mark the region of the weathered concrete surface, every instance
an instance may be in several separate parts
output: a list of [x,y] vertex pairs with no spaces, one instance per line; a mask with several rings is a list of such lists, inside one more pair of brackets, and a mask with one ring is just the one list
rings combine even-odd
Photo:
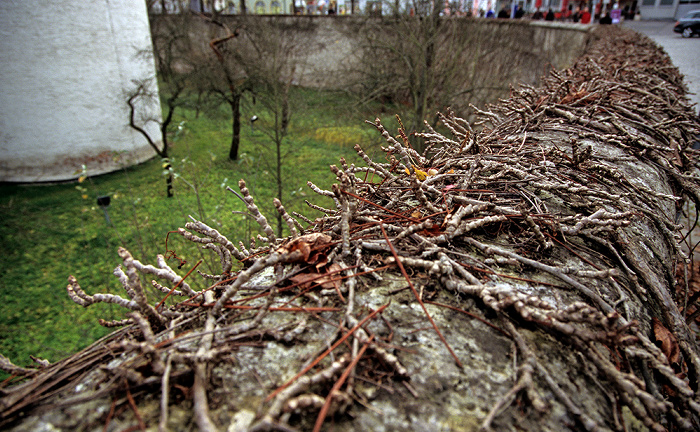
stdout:
[[[474,67],[473,62],[480,58],[475,54],[484,49],[498,54],[489,58],[490,64],[483,69],[483,73],[492,75],[494,81],[515,78],[509,83],[521,83],[537,85],[541,76],[551,68],[562,69],[571,65],[575,59],[581,55],[588,41],[590,27],[558,23],[535,22],[526,20],[488,20],[457,18],[450,22],[456,23],[459,29],[457,33],[473,36],[460,39],[470,46],[464,53],[463,64],[466,69]],[[306,66],[300,75],[300,85],[341,88],[353,78],[347,76],[349,72],[357,69],[357,63],[362,54],[362,47],[367,43],[363,39],[366,28],[371,25],[382,26],[382,20],[370,18],[339,17],[334,20],[311,16],[303,19],[309,20],[311,32],[303,37],[307,45],[301,63]],[[387,18],[385,26],[391,26],[391,20]],[[454,47],[454,52],[463,52],[459,47]],[[496,72],[503,69],[510,73],[505,74]]]

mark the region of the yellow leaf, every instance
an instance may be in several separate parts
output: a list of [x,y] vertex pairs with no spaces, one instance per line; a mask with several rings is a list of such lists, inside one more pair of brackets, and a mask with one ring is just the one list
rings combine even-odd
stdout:
[[83,199],[87,199],[88,197],[88,195],[87,194],[83,194],[81,195]]
[[[421,181],[423,181],[427,178],[428,174],[420,169],[414,165],[412,165],[417,178]],[[405,169],[406,174],[410,174],[410,172],[408,168]]]
[[87,177],[86,175],[83,175],[78,178],[78,182],[81,183],[85,181]]
[[428,174],[426,172],[419,169],[414,165],[413,167],[417,178],[421,181],[423,181],[427,178]]

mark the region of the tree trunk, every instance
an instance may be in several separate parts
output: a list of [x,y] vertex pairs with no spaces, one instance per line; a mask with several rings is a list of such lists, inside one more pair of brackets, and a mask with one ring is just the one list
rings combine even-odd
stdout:
[[290,114],[291,116],[289,105],[289,83],[282,88],[282,97],[281,104],[282,102],[281,111],[281,135],[282,139],[287,136],[290,119]]
[[[166,118],[161,125],[162,149],[159,149],[153,139],[146,130],[136,124],[135,117],[135,108],[134,103],[140,97],[144,97],[144,88],[141,84],[136,91],[128,98],[127,103],[130,109],[129,123],[130,127],[140,133],[147,141],[151,147],[160,158],[166,161],[165,169],[170,171],[171,165],[168,159],[168,148],[167,129],[172,120],[177,100],[182,89],[180,89],[171,96],[168,100],[168,106],[169,110]],[[166,197],[173,197],[173,177],[171,172],[166,178]]]
[[[421,54],[418,60],[418,74],[414,96],[414,118],[411,127],[414,131],[424,131],[424,121],[428,114],[428,106],[430,93],[433,89],[434,73],[434,66],[437,38],[438,30],[440,21],[439,8],[437,3],[431,11],[430,15],[421,21],[422,31],[422,39]],[[426,149],[422,140],[414,139],[412,144],[420,154]]]
[[[281,151],[282,139],[278,139],[276,143],[276,167],[277,198],[282,202],[283,187],[282,170],[282,158]],[[281,213],[276,213],[277,230],[277,236],[281,238],[283,235],[283,222]]]
[[161,127],[161,132],[163,144],[163,148],[159,155],[162,159],[166,161],[165,164],[164,169],[168,171],[168,175],[166,177],[166,197],[171,198],[174,196],[173,187],[173,175],[171,170],[172,166],[170,162],[168,153],[169,149],[168,132],[168,128],[172,121],[177,104],[176,103],[181,93],[182,89],[175,91],[167,101],[168,111],[166,117],[163,121]]
[[[79,305],[113,301],[129,309],[132,324],[66,360],[36,372],[2,363],[2,368],[33,379],[1,390],[0,426],[15,431],[107,427],[120,431],[136,424],[188,431],[188,418],[226,430],[445,430],[552,431],[697,430],[700,426],[700,356],[695,335],[688,328],[684,300],[700,291],[692,280],[677,282],[676,265],[688,271],[674,219],[679,201],[686,195],[700,205],[697,155],[689,148],[700,126],[684,93],[682,78],[652,41],[618,28],[598,29],[601,38],[572,69],[546,77],[541,88],[514,89],[510,99],[479,113],[480,132],[449,112],[440,117],[451,136],[434,133],[421,136],[437,149],[427,161],[399,142],[379,122],[373,123],[386,140],[388,163],[374,162],[357,146],[365,168],[348,165],[333,168],[338,181],[331,190],[337,206],[316,219],[305,235],[254,252],[237,249],[225,236],[200,222],[190,222],[179,234],[216,252],[223,268],[206,292],[197,293],[177,275],[164,270],[155,275],[187,298],[206,296],[165,310],[146,301],[137,272],[154,274],[121,248],[122,266],[115,271],[130,298],[86,294],[71,275],[67,293]],[[250,214],[271,238],[271,230],[242,181],[239,186]],[[242,270],[232,276],[231,256],[242,261]],[[409,163],[422,170],[407,173]],[[189,397],[193,381],[197,398]]]
[[[283,202],[282,193],[283,195],[282,158],[282,145],[287,132],[289,111],[288,106],[288,89],[284,88],[285,92],[281,99],[281,108],[278,104],[275,111],[280,115],[276,115],[274,136],[275,148],[275,175],[277,191],[276,192],[277,199]],[[276,228],[277,236],[281,238],[283,234],[283,219],[279,211],[276,215]]]
[[168,161],[163,168],[169,172],[167,176],[166,177],[166,197],[171,198],[174,196],[173,187],[173,179],[174,181],[173,175],[171,171],[172,165]]
[[230,103],[232,114],[232,137],[229,155],[229,159],[234,161],[238,159],[238,155],[240,143],[240,133],[241,125],[240,116],[241,118],[240,109],[241,92],[232,92]]

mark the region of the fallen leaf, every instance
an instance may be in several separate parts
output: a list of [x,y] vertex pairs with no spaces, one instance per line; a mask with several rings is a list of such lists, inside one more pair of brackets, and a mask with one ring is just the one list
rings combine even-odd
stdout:
[[[423,181],[428,177],[428,173],[419,169],[419,168],[414,165],[411,166],[413,166],[415,175],[418,180]],[[405,173],[410,174],[409,168],[405,168]]]
[[317,285],[324,289],[329,289],[331,288],[340,289],[340,275],[338,272],[342,269],[339,264],[334,263],[326,269],[324,273],[307,272],[299,273],[289,278],[293,283],[298,284],[300,288],[304,289]]
[[295,261],[297,262],[306,262],[309,264],[315,264],[323,259],[325,255],[322,251],[331,243],[332,239],[330,236],[322,233],[311,233],[296,238],[283,245],[276,251],[283,254],[289,254],[297,251],[301,251],[301,257]]
[[674,157],[672,161],[675,165],[682,167],[683,163],[682,159],[680,155],[679,146],[675,139],[671,139],[671,141],[670,146]]
[[670,364],[678,366],[680,362],[680,350],[676,339],[672,332],[671,332],[655,317],[652,318],[654,335],[656,340],[660,345],[661,350],[667,358]]
[[340,285],[340,275],[339,271],[342,269],[339,264],[333,263],[326,271],[333,274],[328,274],[322,278],[318,281],[322,288],[326,289],[333,288],[339,291]]
[[581,91],[572,92],[565,96],[560,102],[560,104],[564,105],[583,98],[589,94],[586,90],[579,90]]
[[314,284],[317,279],[319,275],[310,273],[300,273],[290,277],[290,279],[293,283],[297,285],[303,290],[310,287]]
[[[700,326],[700,313],[697,312],[699,305],[697,300],[700,298],[700,261],[695,261],[690,269],[688,269],[688,282],[686,286],[686,273],[685,264],[678,264],[676,271],[676,303],[679,309],[687,319],[691,319]],[[687,306],[687,310],[683,309]]]

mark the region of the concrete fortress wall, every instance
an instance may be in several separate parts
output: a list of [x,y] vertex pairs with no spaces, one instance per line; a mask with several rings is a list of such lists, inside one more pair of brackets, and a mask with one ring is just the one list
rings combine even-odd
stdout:
[[[458,55],[463,68],[456,79],[461,81],[454,90],[461,95],[452,107],[458,112],[469,103],[480,106],[508,96],[509,84],[539,85],[540,79],[551,69],[563,69],[569,67],[584,51],[591,38],[591,30],[594,26],[577,24],[524,20],[445,18],[450,23],[440,27],[438,57]],[[362,91],[360,71],[366,68],[368,59],[363,57],[368,45],[368,32],[384,41],[383,31],[390,38],[395,24],[391,17],[343,16],[247,16],[225,15],[216,17],[231,29],[244,28],[253,21],[260,20],[279,26],[283,39],[295,41],[297,48],[291,54],[295,63],[295,84],[306,87]],[[189,31],[195,46],[199,46],[203,55],[214,57],[208,44],[211,40],[225,36],[221,27],[210,24],[207,20],[194,18]],[[169,28],[169,21],[177,18],[169,15],[151,15],[152,30],[156,36]]]
[[[521,83],[539,86],[540,79],[550,68],[559,69],[570,67],[583,52],[589,42],[591,26],[579,24],[524,20],[509,20],[452,18],[461,36],[454,40],[443,40],[444,44],[464,43],[467,49],[455,49],[463,55],[462,62],[465,68],[477,68],[482,81],[491,79],[495,82],[506,80],[513,84]],[[302,53],[300,75],[300,84],[305,86],[339,88],[347,81],[341,74],[358,69],[358,62],[366,42],[364,33],[370,20],[383,27],[391,26],[392,20],[386,17],[383,25],[381,18],[372,18],[305,16],[299,19],[310,22],[305,26],[299,26],[297,31],[303,31],[313,36],[303,35],[308,47]],[[484,51],[492,53],[487,64],[477,64],[484,59]],[[275,18],[282,24],[290,18]]]
[[137,87],[134,81],[151,80],[148,89],[155,97],[138,101],[136,119],[154,139],[159,137],[160,106],[157,90],[146,6],[144,0],[91,0],[63,0],[59,2],[41,3],[16,0],[2,0],[0,4],[0,138],[0,181],[33,182],[68,180],[77,177],[76,172],[85,164],[88,174],[101,174],[152,158],[155,153],[142,136],[130,128],[127,98]]

